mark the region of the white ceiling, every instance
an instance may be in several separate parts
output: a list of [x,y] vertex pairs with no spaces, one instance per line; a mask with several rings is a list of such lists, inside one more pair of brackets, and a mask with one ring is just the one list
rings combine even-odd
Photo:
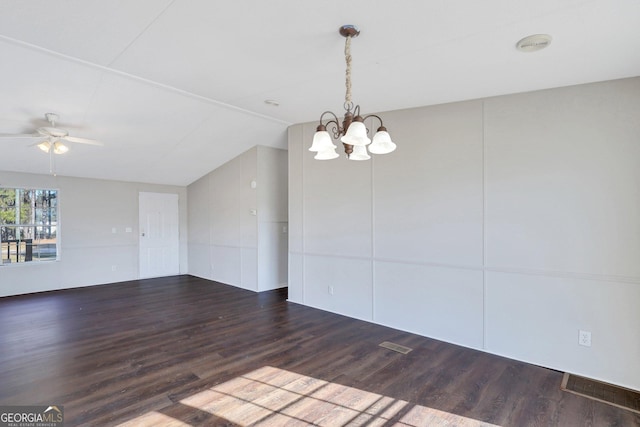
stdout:
[[[42,124],[46,111],[60,114],[60,125],[75,136],[99,139],[105,147],[72,144],[70,152],[56,157],[56,172],[61,175],[180,185],[186,185],[256,144],[286,148],[286,129],[290,124],[317,120],[323,110],[341,113],[344,97],[344,39],[336,32],[342,24],[357,24],[362,34],[353,41],[353,97],[366,113],[385,111],[640,75],[640,0],[323,0],[314,2],[298,0],[0,0],[0,133],[29,133]],[[48,173],[50,160],[28,140],[4,138],[0,140],[0,170]],[[550,48],[534,53],[520,53],[514,45],[523,36],[546,32],[554,37]],[[281,103],[277,108],[264,103],[268,98]]]

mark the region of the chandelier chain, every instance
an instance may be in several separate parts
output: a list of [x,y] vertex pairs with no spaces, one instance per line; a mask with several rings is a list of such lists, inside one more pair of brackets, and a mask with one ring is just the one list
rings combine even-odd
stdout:
[[345,106],[348,106],[348,109],[350,109],[352,105],[351,82],[351,63],[352,59],[351,54],[351,36],[347,36],[345,43],[345,52],[346,70],[345,75],[346,73],[346,83]]

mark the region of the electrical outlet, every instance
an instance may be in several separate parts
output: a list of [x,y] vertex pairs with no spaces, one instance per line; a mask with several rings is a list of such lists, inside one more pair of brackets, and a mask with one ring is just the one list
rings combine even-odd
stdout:
[[112,271],[116,271],[117,270],[117,266],[116,265],[112,265],[111,268]]
[[334,287],[332,286],[328,286],[328,292],[330,295],[334,295]]
[[579,333],[579,337],[578,342],[580,345],[590,347],[591,345],[591,333],[590,331],[586,331],[580,330]]

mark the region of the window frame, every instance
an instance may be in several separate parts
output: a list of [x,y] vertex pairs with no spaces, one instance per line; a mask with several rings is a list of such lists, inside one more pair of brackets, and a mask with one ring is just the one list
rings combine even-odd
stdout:
[[[0,235],[0,239],[3,239],[0,248],[0,267],[11,266],[40,265],[60,261],[61,257],[61,230],[60,207],[60,189],[37,186],[12,186],[0,185],[0,190],[20,191],[20,197],[24,198],[24,192],[32,192],[31,197],[38,197],[38,193],[55,192],[55,207],[50,204],[46,209],[46,217],[55,219],[55,221],[49,220],[48,224],[45,220],[45,208],[36,204],[32,205],[35,211],[29,213],[34,220],[23,223],[20,217],[20,223],[5,224],[0,217],[0,231],[13,228],[15,238],[18,230],[26,228],[32,228],[32,238],[22,238],[10,239]],[[42,253],[34,251],[34,247],[40,248],[53,243],[41,243],[42,237],[47,227],[50,236],[53,228],[55,237],[55,256],[42,256]],[[10,250],[9,241],[17,245],[15,259],[10,253],[8,263],[6,258]],[[29,253],[31,254],[31,259],[25,260]],[[39,219],[35,220],[36,219],[40,211]],[[22,256],[23,260],[19,261]]]

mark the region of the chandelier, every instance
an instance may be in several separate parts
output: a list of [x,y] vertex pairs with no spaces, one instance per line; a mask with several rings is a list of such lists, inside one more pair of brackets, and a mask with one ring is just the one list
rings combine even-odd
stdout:
[[[360,106],[353,104],[351,94],[351,53],[350,49],[351,39],[359,35],[359,30],[354,25],[344,25],[339,29],[339,33],[346,38],[345,45],[346,77],[346,90],[344,107],[346,111],[341,125],[336,114],[330,111],[322,113],[309,151],[316,152],[314,159],[321,160],[328,160],[340,157],[336,150],[337,146],[333,144],[333,139],[338,139],[342,142],[348,159],[353,160],[367,160],[371,158],[368,153],[379,154],[386,154],[396,150],[396,144],[392,142],[389,134],[384,126],[381,117],[372,114],[361,117],[360,112]],[[380,124],[372,140],[367,136],[368,132],[364,122],[369,119],[378,120]],[[331,135],[326,129],[331,128]]]

